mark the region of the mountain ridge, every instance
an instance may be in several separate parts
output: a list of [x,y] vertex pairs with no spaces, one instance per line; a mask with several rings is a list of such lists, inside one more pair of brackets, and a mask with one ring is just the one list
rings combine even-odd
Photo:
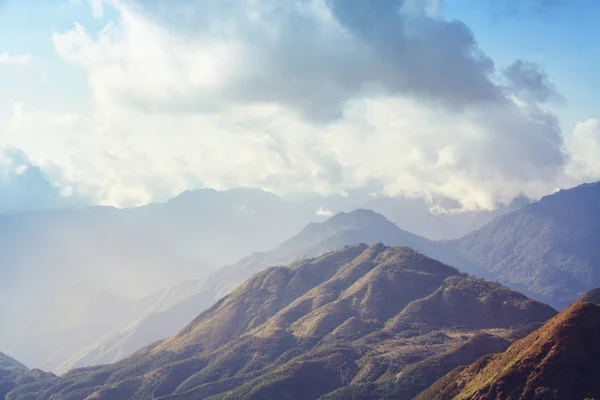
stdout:
[[524,399],[571,399],[598,398],[600,394],[600,372],[597,361],[600,354],[600,347],[597,342],[597,334],[600,330],[600,306],[589,302],[577,301],[530,335],[514,343],[504,352],[485,356],[467,367],[458,367],[418,396],[416,400],[460,400],[464,399],[481,400],[488,400],[500,398],[509,400]]
[[558,308],[564,308],[584,293],[600,285],[600,250],[597,245],[600,234],[600,216],[597,212],[597,206],[600,202],[600,181],[561,191],[544,197],[539,201],[514,212],[502,216],[481,228],[452,243],[458,255],[479,268],[487,277],[527,293]]

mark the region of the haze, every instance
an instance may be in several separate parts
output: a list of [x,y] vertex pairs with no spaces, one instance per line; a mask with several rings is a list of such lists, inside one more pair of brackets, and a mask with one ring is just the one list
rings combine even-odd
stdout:
[[[175,334],[201,313],[261,270],[336,251],[366,251],[367,245],[406,246],[470,274],[507,285],[534,300],[479,284],[477,290],[498,292],[521,304],[544,302],[560,311],[596,284],[596,204],[600,174],[600,1],[551,0],[0,0],[0,349],[27,366],[63,374],[72,368],[117,362],[149,344]],[[527,322],[543,323],[555,313],[549,306],[536,304],[541,313],[527,316]],[[410,301],[430,296],[451,273],[441,268],[435,285]],[[386,257],[396,260],[408,251],[391,249]],[[241,335],[255,327],[250,323],[236,326]],[[517,329],[511,324],[484,328]],[[469,336],[481,327],[468,325]]]

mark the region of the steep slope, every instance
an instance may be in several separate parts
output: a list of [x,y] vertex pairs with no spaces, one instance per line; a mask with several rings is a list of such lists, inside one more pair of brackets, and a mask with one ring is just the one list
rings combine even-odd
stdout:
[[74,367],[104,364],[114,362],[153,342],[164,338],[176,333],[178,329],[216,301],[229,293],[242,282],[256,272],[273,265],[285,265],[297,260],[316,256],[342,248],[346,245],[361,243],[373,244],[379,242],[389,245],[399,245],[411,247],[429,255],[437,251],[436,245],[423,238],[411,234],[400,229],[381,215],[369,210],[356,210],[348,213],[340,213],[321,223],[311,223],[294,236],[269,252],[255,253],[230,266],[220,269],[203,281],[188,281],[168,291],[147,314],[124,329],[78,352],[59,368],[59,372],[65,372]]
[[[396,399],[409,398],[461,363],[471,362],[486,352],[505,349],[517,329],[526,329],[530,324],[544,321],[556,314],[553,309],[499,285],[465,275],[406,247],[387,247],[381,244],[369,246],[362,244],[350,246],[314,259],[299,261],[288,267],[272,267],[254,275],[229,295],[201,314],[174,336],[152,345],[113,365],[75,370],[45,386],[37,399],[70,399],[232,399],[316,399],[326,395],[335,398],[359,398],[370,384]],[[10,392],[8,399],[25,399],[32,389],[22,386]]]
[[514,288],[525,291],[535,297],[556,307],[563,308],[585,292],[600,285],[600,213],[597,208],[600,203],[600,182],[581,186],[568,190],[564,190],[545,197],[539,201],[513,213],[501,217],[477,231],[472,233],[455,243],[458,254],[470,262],[481,267],[491,278]]
[[600,306],[584,302],[576,302],[530,335],[514,343],[503,353],[486,356],[467,367],[459,367],[441,379],[419,396],[420,400],[465,399],[475,400],[500,399],[512,400],[543,399],[600,399],[600,344],[597,339],[600,328]]

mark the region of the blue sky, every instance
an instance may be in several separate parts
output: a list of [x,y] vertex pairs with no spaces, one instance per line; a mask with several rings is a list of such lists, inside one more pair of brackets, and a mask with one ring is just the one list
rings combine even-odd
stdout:
[[[594,88],[600,88],[600,25],[598,21],[600,14],[600,2],[593,0],[555,1],[545,7],[526,7],[515,13],[510,10],[489,6],[493,1],[449,0],[444,3],[444,13],[449,18],[455,18],[465,22],[474,32],[480,46],[485,51],[495,60],[498,66],[507,65],[517,58],[533,61],[542,65],[567,100],[567,104],[562,104],[552,107],[560,115],[565,131],[570,131],[575,124],[589,118],[597,117],[600,112],[600,98]],[[510,3],[499,1],[496,3]]]
[[[34,175],[41,188],[54,187],[59,195],[87,203],[128,206],[167,198],[183,190],[204,187],[258,186],[281,194],[301,192],[340,193],[368,186],[384,194],[452,197],[467,208],[488,208],[524,193],[532,197],[586,181],[600,179],[600,99],[596,91],[600,84],[600,3],[593,0],[564,1],[560,0],[383,0],[374,8],[359,0],[308,0],[281,2],[162,0],[7,0],[0,4],[0,147],[6,160],[18,151]],[[27,172],[13,161],[4,163],[0,188],[14,188],[15,175]],[[552,99],[533,99],[532,89],[553,92]],[[513,83],[503,71],[510,66],[522,78]],[[527,87],[526,74],[542,87]],[[483,56],[474,53],[470,31]],[[15,204],[10,198],[0,203]]]

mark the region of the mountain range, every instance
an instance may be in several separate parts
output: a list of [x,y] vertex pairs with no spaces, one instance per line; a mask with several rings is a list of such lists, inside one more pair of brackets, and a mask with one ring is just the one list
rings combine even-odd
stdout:
[[[273,265],[284,265],[298,259],[317,256],[359,242],[370,244],[381,242],[387,245],[408,246],[466,272],[488,279],[495,280],[560,309],[594,286],[600,286],[600,280],[594,279],[595,261],[599,256],[595,247],[590,244],[598,234],[598,225],[583,223],[568,214],[573,208],[584,214],[593,214],[595,201],[600,201],[599,185],[585,185],[548,196],[515,212],[501,216],[484,227],[459,240],[434,242],[401,230],[382,215],[369,210],[357,210],[347,213],[341,213],[321,223],[311,223],[300,232],[271,251],[255,253],[230,266],[219,269],[204,280],[187,281],[169,290],[152,309],[122,329],[75,352],[55,370],[65,372],[74,367],[103,364],[118,361],[141,347],[173,334],[186,322],[224,296],[257,271]],[[560,272],[566,266],[559,260],[569,260],[576,268]],[[579,247],[581,238],[586,238],[585,251]],[[550,286],[558,289],[551,292]]]
[[[39,302],[17,296],[1,303],[0,309],[8,311],[10,304],[17,304],[13,311],[15,318],[5,317],[7,328],[0,332],[0,344],[26,364],[63,373],[74,367],[103,364],[118,361],[144,346],[173,334],[182,326],[256,272],[273,265],[286,265],[298,259],[317,256],[358,242],[408,246],[463,271],[498,282],[561,309],[587,290],[600,285],[597,269],[598,251],[594,244],[599,236],[595,207],[600,198],[599,184],[589,184],[555,193],[511,213],[500,216],[482,228],[457,240],[435,242],[401,230],[382,215],[366,210],[341,213],[323,222],[309,224],[296,235],[269,251],[253,253],[237,262],[216,270],[204,278],[184,280],[168,289],[157,290],[139,299],[120,298],[105,290],[97,290],[75,283],[66,289],[62,282],[57,285],[62,296],[40,296]],[[156,221],[173,219],[171,226],[177,226],[176,220],[184,221],[184,209],[192,210],[200,204],[206,209],[210,209],[208,198],[215,195],[223,214],[235,209],[233,200],[225,201],[221,197],[238,198],[240,194],[270,199],[276,204],[284,201],[264,192],[241,189],[230,192],[187,193],[172,201],[182,204],[156,204],[127,212],[154,215],[151,219]],[[197,216],[207,223],[192,225],[206,228],[204,235],[222,217],[215,218],[212,224],[206,214]],[[299,214],[307,218],[318,203],[314,203]],[[74,226],[65,231],[77,232],[76,217],[68,218]],[[282,214],[294,212],[282,206]],[[59,228],[56,241],[64,237]],[[235,232],[237,224],[232,224],[228,229]],[[31,286],[25,293],[36,293]],[[72,212],[54,211],[69,216]],[[23,215],[10,217],[28,220]],[[266,209],[256,214],[262,218]],[[110,317],[93,318],[96,314]],[[142,257],[153,257],[151,252]]]
[[600,183],[582,185],[572,189],[559,191],[519,210],[502,216],[459,240],[451,243],[457,254],[467,262],[480,268],[479,274],[500,282],[550,304],[557,308],[562,309],[586,292],[600,285],[600,213],[597,208],[600,203]]
[[528,333],[556,314],[552,308],[495,283],[472,277],[406,247],[358,244],[314,258],[298,261],[287,267],[271,267],[257,273],[169,338],[153,344],[114,364],[73,370],[63,376],[22,385],[12,390],[7,399],[131,399],[284,399],[411,398],[458,365],[474,361],[482,355],[503,350],[516,338]]
[[[221,192],[210,189],[185,192],[168,202],[127,209],[107,207],[87,207],[79,209],[39,211],[0,216],[0,252],[3,264],[3,278],[0,282],[0,317],[9,327],[0,332],[0,344],[29,365],[62,372],[80,354],[108,336],[113,336],[144,316],[164,310],[184,293],[222,265],[240,264],[238,260],[256,251],[273,249],[308,223],[323,221],[333,213],[352,210],[368,201],[371,208],[385,210],[398,224],[408,226],[420,232],[438,232],[437,237],[447,235],[437,228],[443,219],[446,227],[462,225],[461,214],[433,213],[423,200],[400,198],[384,198],[370,199],[370,195],[316,197],[302,200],[286,200],[258,189],[239,188]],[[106,299],[103,314],[112,305],[111,318],[93,321],[72,321],[73,313],[67,309],[71,303],[77,309],[83,304],[91,304],[87,314],[92,315],[97,312],[89,299],[101,293]],[[189,316],[189,312],[162,331],[155,326],[156,334],[152,338],[173,333]],[[225,294],[258,269],[249,267],[249,272],[227,284],[222,278],[219,284],[228,286],[219,295]],[[134,346],[115,353],[117,358],[129,354],[138,348]],[[216,296],[211,296],[197,312],[211,305]],[[489,218],[489,212],[475,212],[482,219]],[[357,243],[346,239],[338,239],[339,244]],[[293,259],[286,256],[280,261],[286,263]],[[299,246],[296,256],[303,256]],[[250,263],[260,263],[257,256]],[[315,246],[320,247],[319,239],[315,239]],[[389,244],[411,244],[403,242],[393,242]],[[58,314],[47,310],[62,310]],[[312,257],[319,252],[308,252]],[[387,242],[381,234],[378,239]]]

